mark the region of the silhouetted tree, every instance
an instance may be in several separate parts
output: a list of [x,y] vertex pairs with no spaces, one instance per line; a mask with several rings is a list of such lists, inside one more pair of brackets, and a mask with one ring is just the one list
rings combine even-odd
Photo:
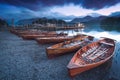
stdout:
[[48,23],[55,24],[65,24],[67,23],[63,20],[58,20],[54,18],[52,19],[48,19],[46,17],[40,18],[39,19],[31,23],[35,24],[33,23],[44,24]]
[[0,27],[2,27],[4,25],[8,25],[6,21],[1,19],[0,20]]
[[101,28],[105,30],[112,31],[110,30],[115,30],[120,31],[120,17],[111,17],[107,18],[101,21]]

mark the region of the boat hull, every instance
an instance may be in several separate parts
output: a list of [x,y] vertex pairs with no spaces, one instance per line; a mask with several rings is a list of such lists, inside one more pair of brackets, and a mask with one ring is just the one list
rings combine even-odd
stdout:
[[24,32],[20,32],[19,31],[18,36],[27,35],[44,35],[42,34],[46,35],[48,34],[51,35],[58,34],[55,32],[51,32],[39,31],[22,31]]
[[48,37],[40,38],[36,38],[36,41],[40,44],[45,44],[54,43],[58,43],[66,41],[73,39],[73,37],[69,37],[65,36],[66,37],[62,36],[64,37],[60,36],[62,37]]
[[96,67],[106,62],[112,58],[114,54],[115,48],[115,41],[113,39],[105,38],[96,42],[94,42],[85,46],[77,51],[73,57],[70,61],[68,65],[67,64],[68,71],[70,76],[73,77],[81,73]]
[[99,66],[103,64],[109,60],[111,59],[111,57],[107,59],[97,63],[89,65],[82,67],[75,68],[69,69],[68,67],[68,72],[71,77],[73,77],[81,73],[89,70]]
[[[48,57],[49,58],[53,58],[57,56],[69,53],[74,52],[81,48],[81,46],[82,48],[84,43],[85,45],[89,44],[83,41],[80,40],[84,40],[86,38],[91,37],[89,36],[83,35],[85,36],[80,37],[82,36],[78,36],[73,39],[74,40],[67,41],[53,45],[47,48],[46,49],[46,53]],[[78,44],[74,43],[77,42],[78,42]],[[80,42],[80,43],[79,44],[79,42]],[[72,43],[73,43],[73,44],[72,45]],[[70,46],[70,44],[71,44],[71,45]],[[75,44],[75,45],[74,46],[74,44]]]
[[63,36],[68,36],[66,35],[53,34],[38,34],[36,35],[22,35],[21,37],[25,40],[36,40],[34,39],[41,37],[39,38],[48,37],[52,37]]
[[25,40],[34,40],[36,38],[41,37],[45,37],[45,35],[22,35],[21,37]]
[[58,56],[66,54],[72,52],[74,52],[81,48],[81,46],[80,45],[76,45],[78,46],[74,46],[69,48],[64,48],[54,49],[50,49],[50,47],[46,49],[46,53],[48,58],[50,59],[55,57]]

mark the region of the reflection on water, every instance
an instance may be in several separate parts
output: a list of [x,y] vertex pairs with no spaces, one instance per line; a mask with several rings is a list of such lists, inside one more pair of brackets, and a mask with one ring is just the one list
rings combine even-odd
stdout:
[[120,33],[116,32],[112,31],[114,32],[108,32],[104,31],[102,32],[92,31],[90,32],[83,32],[86,34],[92,35],[98,38],[102,37],[106,37],[114,39],[118,41],[120,41]]
[[70,30],[68,31],[66,31],[64,32],[69,34],[69,36],[79,34],[83,33],[81,34],[84,34],[91,35],[97,38],[104,37],[106,37],[114,39],[118,41],[120,41],[120,33],[115,31],[107,32],[109,31],[103,31],[99,32],[97,31],[83,32]]

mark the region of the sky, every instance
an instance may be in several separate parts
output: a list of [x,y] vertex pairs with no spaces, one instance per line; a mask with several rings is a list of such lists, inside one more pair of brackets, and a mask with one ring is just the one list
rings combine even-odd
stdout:
[[59,19],[70,20],[76,17],[80,17],[88,15],[90,15],[94,17],[96,17],[100,15],[105,15],[107,16],[111,14],[111,13],[118,12],[120,11],[120,0],[0,0],[0,18],[7,19],[13,19],[17,20],[24,19],[35,18],[40,17],[57,18]]

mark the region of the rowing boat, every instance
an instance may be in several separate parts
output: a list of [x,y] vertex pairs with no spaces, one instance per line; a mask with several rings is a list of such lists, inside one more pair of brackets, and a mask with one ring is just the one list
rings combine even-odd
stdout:
[[52,58],[56,56],[62,55],[68,53],[73,52],[86,45],[91,42],[86,40],[85,42],[85,39],[88,39],[92,41],[93,39],[93,37],[91,36],[87,36],[83,35],[85,36],[78,36],[75,38],[69,41],[67,41],[53,45],[47,48],[46,49],[46,53],[48,57],[48,58]]
[[28,30],[30,31],[22,31],[18,32],[17,36],[18,34],[18,36],[27,35],[37,35],[44,34],[48,34],[52,35],[57,34],[56,32],[52,32],[44,31],[32,31]]
[[62,36],[48,37],[44,37],[36,38],[36,41],[40,44],[45,44],[54,43],[58,43],[66,41],[71,40],[75,38],[77,39],[77,38],[81,36],[86,36],[83,34],[79,34],[81,35],[69,36]]
[[21,35],[21,37],[25,40],[33,40],[40,37],[40,38],[45,37],[52,37],[63,36],[67,36],[67,34],[65,33],[60,34],[62,33],[59,34],[57,33],[55,34],[31,34]]
[[54,43],[58,43],[70,40],[74,38],[73,36],[58,36],[54,37],[46,37],[40,38],[36,38],[36,41],[40,44],[45,44]]
[[113,39],[105,38],[101,40],[96,41],[98,42],[94,42],[90,44],[89,44],[86,46],[85,46],[77,51],[67,66],[69,73],[70,76],[73,77],[76,75],[91,69],[96,67],[104,63],[110,59],[111,59],[112,55],[113,56],[115,49],[115,41]]
[[[54,31],[48,31],[50,32],[46,31],[36,30],[32,29],[34,30],[27,30],[15,29],[10,29],[10,32],[15,34],[19,36],[30,35],[39,35],[44,34],[48,35],[47,34],[51,35],[58,34]],[[60,34],[62,34],[61,32]]]

